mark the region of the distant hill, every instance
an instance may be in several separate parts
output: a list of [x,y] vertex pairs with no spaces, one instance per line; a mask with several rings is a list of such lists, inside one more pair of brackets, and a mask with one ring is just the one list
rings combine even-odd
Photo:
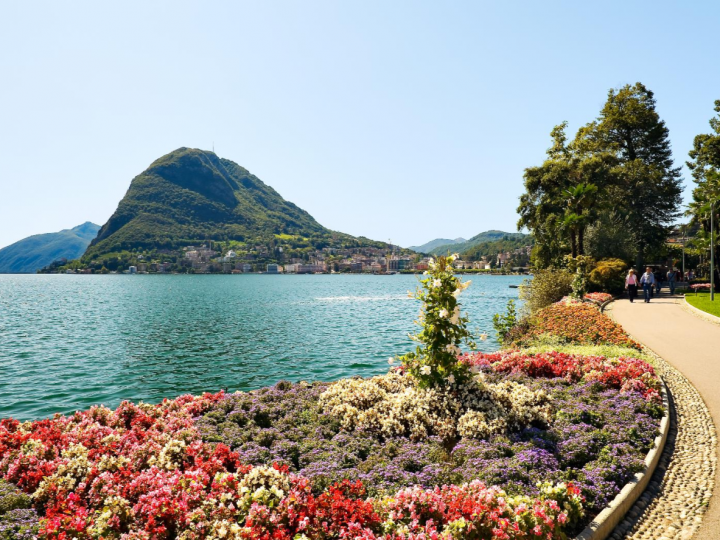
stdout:
[[462,254],[468,251],[472,248],[479,245],[490,242],[494,242],[502,239],[515,240],[523,240],[531,236],[521,233],[511,233],[495,230],[489,230],[481,233],[463,242],[440,245],[431,249],[429,252],[434,255],[443,255],[449,252]]
[[115,212],[102,227],[82,258],[83,265],[94,268],[115,261],[120,257],[132,262],[142,254],[143,260],[150,260],[159,253],[164,258],[181,256],[183,246],[221,243],[239,251],[252,251],[254,246],[264,246],[258,251],[271,260],[274,253],[303,255],[303,250],[320,249],[327,247],[387,247],[387,244],[332,231],[322,226],[307,212],[281,197],[276,191],[241,166],[212,152],[189,148],[180,148],[154,161],[149,168],[134,178]]
[[0,250],[0,273],[33,273],[59,259],[75,259],[81,256],[101,228],[90,221],[76,227],[53,233],[41,234],[30,236]]
[[440,246],[455,244],[461,243],[467,240],[463,238],[449,239],[445,239],[439,238],[418,246],[411,246],[408,248],[419,253],[429,253],[433,249]]

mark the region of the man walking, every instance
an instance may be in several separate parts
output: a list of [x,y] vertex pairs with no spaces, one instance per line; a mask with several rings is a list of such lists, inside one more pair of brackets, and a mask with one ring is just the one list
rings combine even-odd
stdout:
[[643,287],[644,297],[646,303],[649,303],[651,297],[653,285],[655,284],[655,277],[650,267],[646,267],[646,272],[641,276],[640,282]]
[[667,273],[667,279],[669,286],[670,290],[670,294],[673,295],[675,294],[675,284],[677,279],[678,273],[677,269],[675,268],[671,268]]

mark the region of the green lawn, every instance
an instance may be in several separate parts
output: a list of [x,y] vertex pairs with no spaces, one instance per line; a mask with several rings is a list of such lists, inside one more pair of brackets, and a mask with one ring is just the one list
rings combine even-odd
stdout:
[[720,317],[720,293],[716,293],[714,302],[710,300],[710,293],[707,291],[702,291],[695,294],[694,292],[685,294],[688,303],[697,308],[713,315]]

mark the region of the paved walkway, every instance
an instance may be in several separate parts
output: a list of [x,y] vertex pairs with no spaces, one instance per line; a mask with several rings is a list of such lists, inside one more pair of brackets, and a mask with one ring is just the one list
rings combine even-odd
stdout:
[[[700,393],[709,410],[715,425],[720,427],[720,325],[704,320],[688,311],[682,306],[683,298],[663,294],[647,303],[637,299],[634,304],[625,299],[613,302],[611,311],[612,315],[629,333],[667,361],[685,375]],[[720,472],[716,472],[715,487],[707,512],[697,533],[693,536],[693,540],[720,540]]]

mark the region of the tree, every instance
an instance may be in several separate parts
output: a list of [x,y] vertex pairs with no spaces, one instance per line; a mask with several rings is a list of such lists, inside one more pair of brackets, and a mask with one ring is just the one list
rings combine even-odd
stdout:
[[627,232],[633,239],[636,246],[636,263],[642,267],[645,255],[664,243],[669,232],[669,226],[679,214],[681,187],[680,167],[674,167],[668,129],[656,111],[656,103],[653,92],[639,82],[634,85],[627,85],[619,89],[611,89],[598,119],[580,130],[576,144],[592,154],[611,153],[619,160],[613,174],[616,180],[608,191],[610,202],[615,209],[622,208]]
[[[690,205],[689,214],[693,216],[693,221],[700,224],[702,231],[701,238],[711,238],[711,224],[714,224],[716,238],[718,230],[718,211],[720,207],[720,100],[716,100],[714,110],[719,114],[709,121],[713,134],[699,134],[694,138],[693,147],[689,153],[691,160],[686,163],[692,172],[696,187],[693,191],[693,201]],[[715,250],[715,260],[717,261],[718,250],[716,246],[711,246],[708,242],[708,247]],[[715,214],[710,220],[713,210]]]
[[605,190],[612,181],[612,172],[615,162],[611,154],[601,152],[595,153],[589,152],[575,141],[568,144],[565,132],[567,124],[564,122],[551,130],[553,144],[547,151],[548,158],[541,166],[526,168],[524,175],[526,192],[520,198],[518,228],[528,227],[536,238],[536,246],[533,252],[533,260],[536,266],[545,267],[560,264],[564,255],[569,253],[574,257],[585,254],[584,238],[586,229],[596,218],[603,205]]

